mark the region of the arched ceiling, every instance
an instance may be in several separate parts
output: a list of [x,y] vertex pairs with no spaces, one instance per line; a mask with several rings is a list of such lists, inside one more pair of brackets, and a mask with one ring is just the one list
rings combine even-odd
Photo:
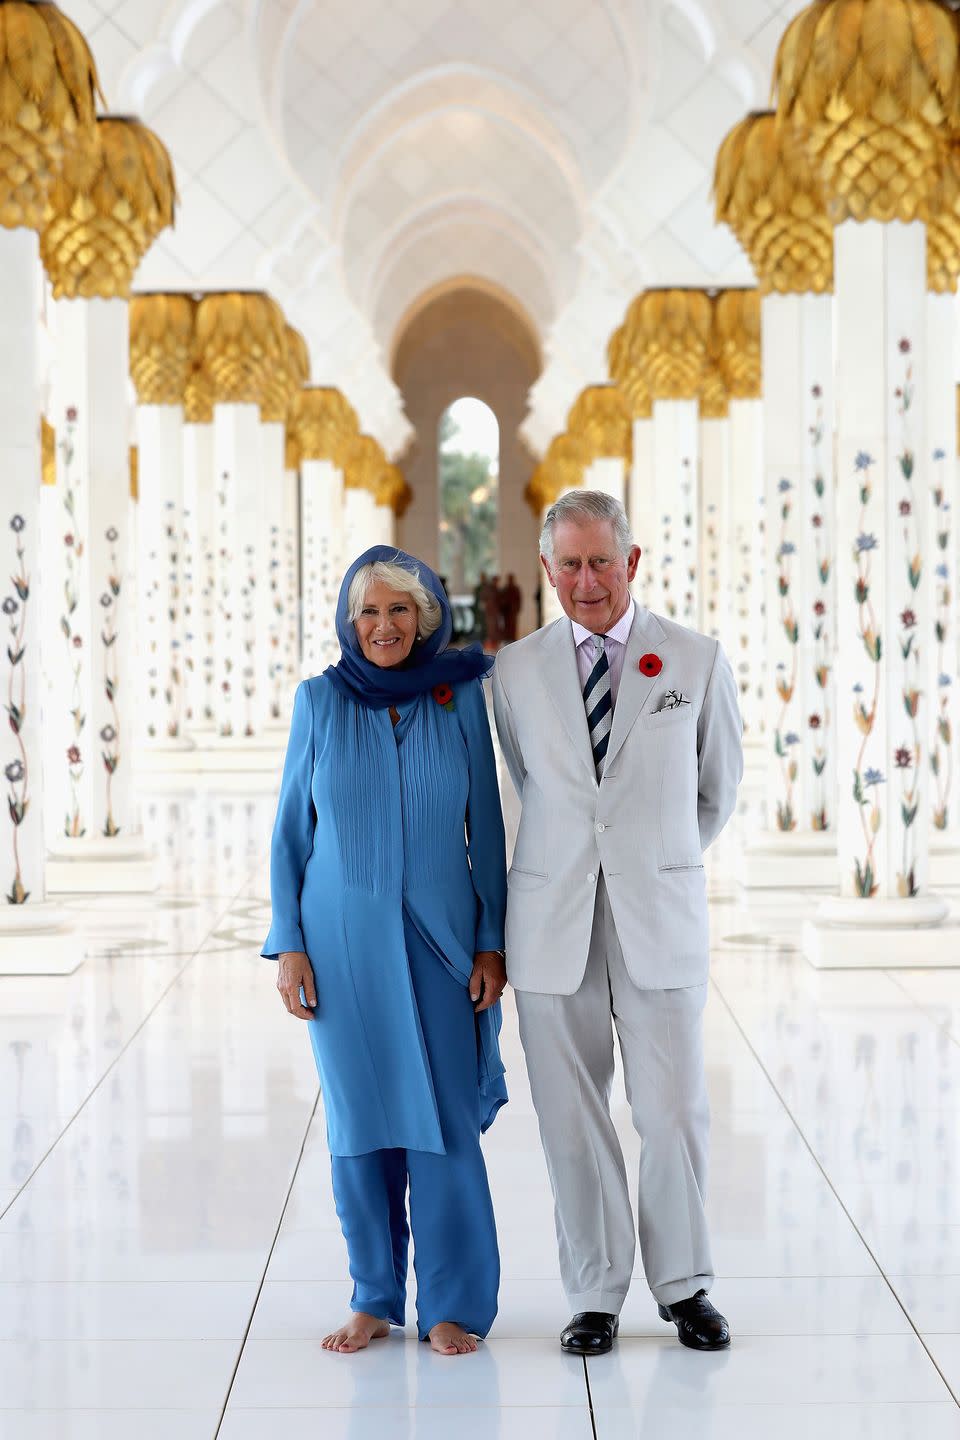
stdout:
[[314,382],[341,384],[369,428],[395,453],[410,431],[387,363],[401,319],[426,291],[468,274],[513,296],[540,329],[545,367],[532,392],[527,434],[538,449],[548,441],[580,386],[605,374],[605,342],[632,295],[646,284],[750,283],[750,268],[729,233],[713,225],[709,189],[717,141],[746,110],[766,101],[774,47],[801,0],[436,0],[60,0],[90,40],[112,109],[137,111],[166,141],[174,157],[182,200],[176,229],[157,241],[137,275],[141,288],[259,286],[271,289],[310,342]]

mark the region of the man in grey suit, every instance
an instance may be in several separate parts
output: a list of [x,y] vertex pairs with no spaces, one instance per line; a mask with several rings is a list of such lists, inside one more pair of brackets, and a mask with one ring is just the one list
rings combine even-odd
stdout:
[[577,490],[562,495],[545,515],[540,558],[566,616],[501,651],[494,676],[494,708],[503,755],[521,800],[521,816],[509,881],[506,942],[508,976],[516,992],[521,1035],[554,1197],[562,1280],[575,1315],[560,1338],[565,1351],[594,1355],[611,1349],[632,1272],[636,1243],[625,1164],[609,1108],[614,1062],[613,1027],[618,1033],[632,1120],[641,1138],[637,1225],[645,1274],[664,1319],[675,1323],[682,1343],[706,1351],[729,1345],[729,1326],[706,1296],[714,1278],[704,1206],[709,1130],[701,1022],[707,993],[709,938],[703,854],[733,813],[742,770],[742,728],[733,671],[717,642],[647,611],[629,595],[640,555],[620,502],[599,491]]

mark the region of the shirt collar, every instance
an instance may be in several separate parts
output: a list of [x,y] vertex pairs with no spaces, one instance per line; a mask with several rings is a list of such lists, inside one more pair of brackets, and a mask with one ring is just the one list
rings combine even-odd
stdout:
[[[633,622],[636,606],[632,596],[625,613],[606,635],[607,641],[612,640],[621,645],[626,645]],[[594,633],[577,622],[571,621],[575,645],[577,649],[587,638],[594,639]]]

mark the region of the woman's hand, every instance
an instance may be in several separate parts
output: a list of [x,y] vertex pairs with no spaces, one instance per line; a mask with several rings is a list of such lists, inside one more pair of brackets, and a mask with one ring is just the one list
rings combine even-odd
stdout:
[[469,983],[469,993],[478,1014],[490,1007],[500,999],[507,982],[504,956],[499,951],[482,951],[475,954],[474,964]]
[[[312,968],[305,952],[284,952],[279,956],[277,987],[290,1014],[306,1020],[314,1018],[312,1010],[317,1004],[315,983]],[[305,1008],[300,1000],[301,986],[304,993],[309,1009]]]

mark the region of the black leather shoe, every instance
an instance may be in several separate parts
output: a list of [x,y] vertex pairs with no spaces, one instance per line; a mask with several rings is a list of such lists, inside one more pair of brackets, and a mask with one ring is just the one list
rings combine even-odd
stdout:
[[585,1356],[599,1355],[609,1352],[618,1333],[619,1321],[616,1315],[598,1312],[582,1312],[575,1315],[561,1334],[561,1347],[564,1352]]
[[659,1314],[662,1319],[676,1324],[680,1342],[687,1347],[704,1351],[720,1350],[729,1347],[731,1338],[728,1322],[716,1309],[709,1300],[704,1290],[700,1290],[692,1297],[668,1306],[658,1305]]

